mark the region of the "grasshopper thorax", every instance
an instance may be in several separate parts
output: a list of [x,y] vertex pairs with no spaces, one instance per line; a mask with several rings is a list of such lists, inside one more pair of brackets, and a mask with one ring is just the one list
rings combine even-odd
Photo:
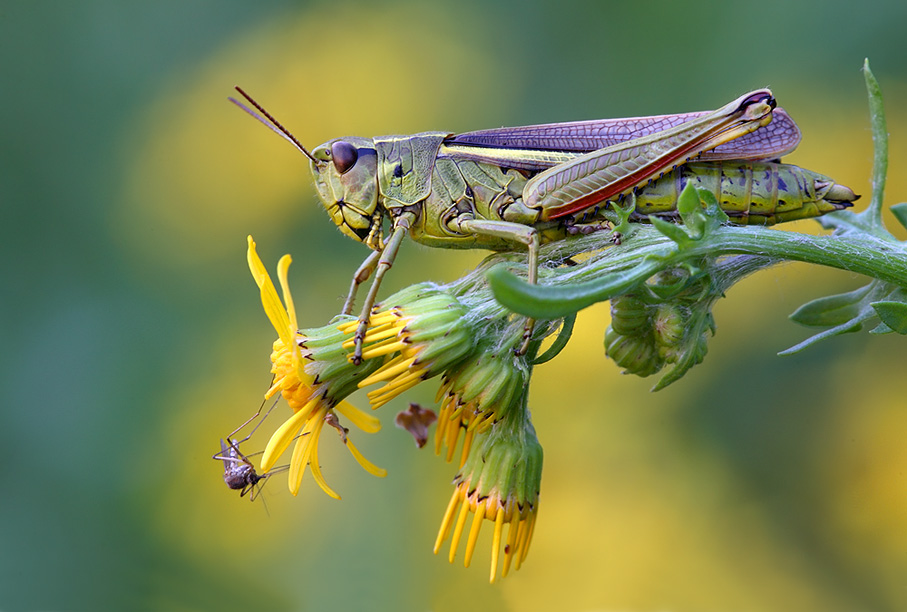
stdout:
[[323,204],[334,222],[343,233],[361,242],[366,242],[371,232],[378,200],[377,155],[374,143],[371,139],[359,137],[345,137],[329,141],[313,150],[311,165],[316,187]]

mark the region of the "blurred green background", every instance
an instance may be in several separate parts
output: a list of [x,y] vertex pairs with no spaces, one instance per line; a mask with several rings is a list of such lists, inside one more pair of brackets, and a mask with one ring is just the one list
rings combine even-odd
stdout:
[[[907,2],[796,3],[521,1],[437,3],[199,1],[150,3],[82,2],[3,3],[0,10],[2,298],[0,302],[0,427],[4,464],[0,477],[0,610],[124,610],[343,609],[432,610],[902,610],[907,608],[907,411],[903,390],[904,339],[861,334],[835,339],[791,358],[774,355],[808,335],[785,318],[803,301],[862,284],[856,275],[790,264],[760,274],[737,285],[715,311],[719,329],[704,363],[667,390],[651,395],[652,379],[623,378],[602,352],[607,305],[585,311],[567,351],[536,371],[529,403],[546,456],[540,516],[530,556],[522,569],[493,587],[487,584],[489,528],[470,570],[430,553],[456,470],[393,426],[392,417],[409,400],[430,404],[437,383],[426,384],[380,411],[384,431],[356,439],[364,454],[391,473],[383,480],[367,476],[329,434],[321,445],[326,478],[344,497],[331,501],[307,478],[297,499],[277,476],[264,491],[268,509],[226,490],[213,455],[220,439],[255,410],[270,379],[268,357],[273,334],[245,264],[245,235],[252,233],[270,270],[284,252],[295,257],[291,277],[302,326],[322,325],[337,309],[365,248],[340,235],[320,208],[303,158],[225,101],[235,83],[244,86],[309,146],[347,133],[366,136],[711,109],[750,89],[768,85],[800,124],[805,141],[789,159],[868,194],[871,147],[861,65],[867,55],[886,95],[892,146],[888,204],[907,200]],[[452,280],[480,260],[484,253],[433,251],[407,243],[383,293],[418,280]],[[248,444],[264,446],[265,432]]]

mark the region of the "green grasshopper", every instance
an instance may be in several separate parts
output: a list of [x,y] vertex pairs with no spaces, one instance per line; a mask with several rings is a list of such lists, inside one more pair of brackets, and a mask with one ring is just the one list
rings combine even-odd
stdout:
[[[778,107],[770,90],[764,89],[745,94],[715,111],[623,119],[571,122],[477,131],[455,135],[445,132],[427,132],[408,136],[344,137],[331,140],[310,151],[239,87],[235,88],[258,112],[231,98],[234,103],[286,139],[309,159],[317,190],[328,213],[341,232],[369,246],[374,251],[356,271],[343,312],[351,313],[358,286],[375,274],[359,317],[353,361],[361,360],[362,342],[382,278],[392,265],[404,236],[431,247],[509,250],[519,247],[528,249],[528,282],[537,281],[539,245],[600,226],[602,208],[634,193],[638,218],[648,214],[672,216],[681,185],[691,179],[710,189],[735,222],[771,223],[815,216],[847,206],[856,198],[852,191],[823,176],[791,166],[768,162],[794,150],[801,137],[794,121]],[[534,323],[529,319],[520,351],[526,351]],[[389,234],[385,238],[384,221],[389,220]]]

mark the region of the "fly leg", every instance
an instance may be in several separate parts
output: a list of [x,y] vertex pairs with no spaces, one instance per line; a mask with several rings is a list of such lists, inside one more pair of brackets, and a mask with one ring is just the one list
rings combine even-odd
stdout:
[[343,307],[341,314],[348,315],[352,312],[357,291],[360,285],[368,280],[378,264],[379,259],[381,255],[381,251],[373,251],[370,255],[360,266],[356,271],[353,277],[349,292]]
[[375,303],[380,285],[385,274],[391,267],[404,237],[411,227],[416,217],[415,213],[407,211],[402,213],[394,219],[392,231],[383,249],[372,256],[357,270],[357,275],[362,271],[373,257],[378,256],[377,261],[374,265],[375,275],[359,316],[359,323],[354,336],[355,347],[352,362],[357,365],[362,362],[362,345],[367,329],[372,309]]
[[[533,227],[514,222],[456,217],[449,221],[448,225],[452,230],[466,234],[493,236],[525,245],[528,250],[528,283],[537,284],[539,250],[540,242],[538,231]],[[527,318],[525,324],[521,344],[516,352],[518,356],[526,353],[534,328],[535,319]]]

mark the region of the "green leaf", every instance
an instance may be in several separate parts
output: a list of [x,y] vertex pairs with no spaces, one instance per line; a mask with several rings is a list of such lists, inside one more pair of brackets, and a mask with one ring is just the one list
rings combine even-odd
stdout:
[[625,208],[618,205],[616,202],[612,204],[611,208],[617,213],[619,221],[615,226],[614,231],[627,236],[631,229],[630,217],[636,211],[636,194],[631,192],[628,198],[628,204]]
[[890,207],[890,210],[899,222],[903,227],[907,228],[907,203],[900,203],[894,205]]
[[869,331],[870,334],[881,335],[891,333],[895,331],[892,329],[883,322],[880,322],[876,327]]
[[871,70],[867,57],[864,61],[863,71],[869,99],[871,126],[874,149],[872,179],[872,196],[869,208],[865,211],[874,226],[878,228],[882,227],[881,213],[888,166],[888,131],[880,87]]
[[543,354],[539,356],[533,361],[533,365],[539,365],[551,360],[559,354],[567,344],[572,334],[576,317],[575,313],[565,317],[561,328],[555,340]]
[[718,225],[724,224],[728,222],[729,218],[725,211],[722,209],[714,193],[704,188],[698,189],[701,201],[706,204],[705,212],[707,217],[714,219]]
[[843,334],[848,333],[856,332],[860,330],[864,321],[874,317],[874,314],[865,312],[851,320],[814,335],[792,347],[778,353],[778,355],[785,356],[795,354],[824,339]]
[[605,275],[596,280],[557,287],[537,285],[531,285],[507,270],[504,264],[494,266],[487,274],[487,279],[497,301],[511,311],[538,319],[550,320],[563,317],[594,304],[628,292],[658,271],[665,264],[652,259],[647,259],[630,269]]
[[859,315],[862,309],[860,302],[868,294],[872,287],[870,284],[851,292],[819,298],[802,305],[788,318],[804,326],[828,326],[839,325]]
[[907,303],[896,301],[878,301],[871,304],[882,321],[886,325],[894,331],[902,335],[907,334]]

